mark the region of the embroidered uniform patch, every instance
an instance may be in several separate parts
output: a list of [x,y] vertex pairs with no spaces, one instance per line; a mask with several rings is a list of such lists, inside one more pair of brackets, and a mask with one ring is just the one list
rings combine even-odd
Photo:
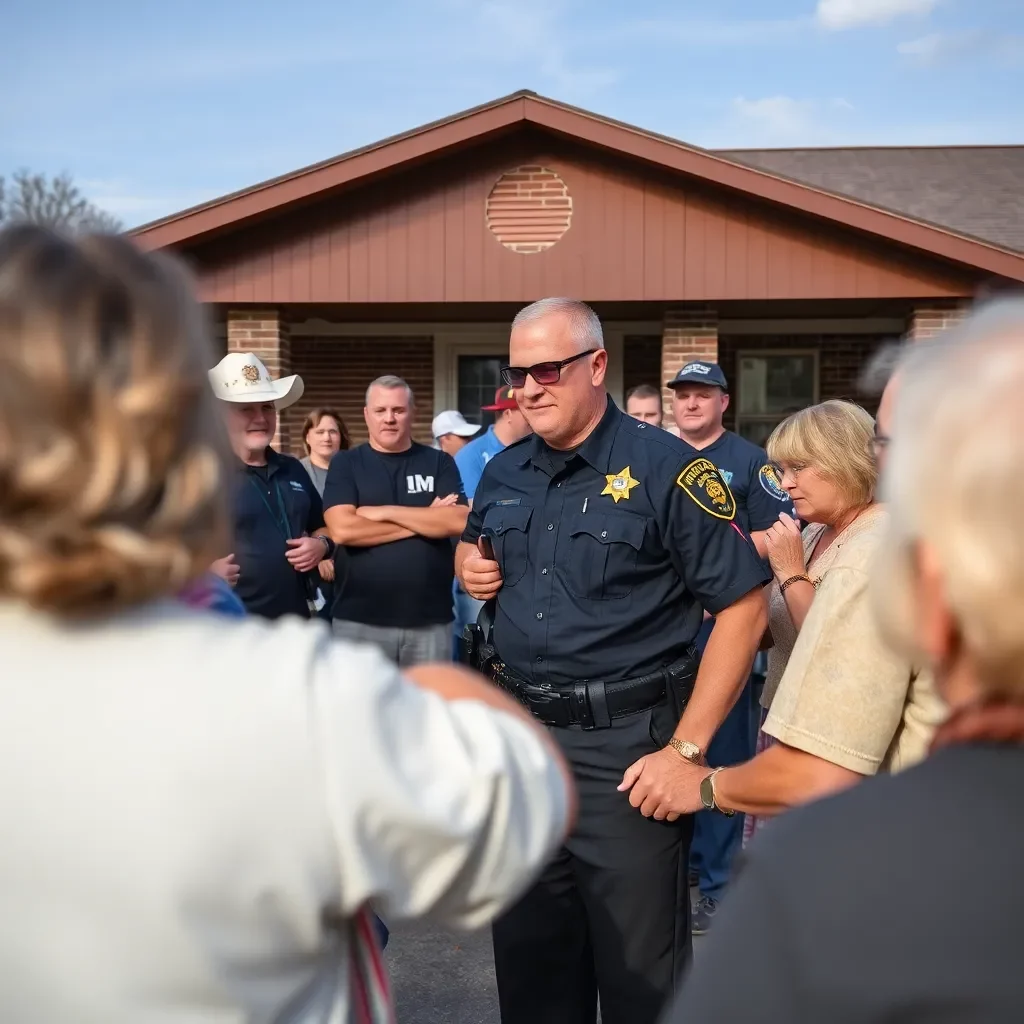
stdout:
[[782,502],[790,502],[789,494],[781,487],[781,479],[775,466],[771,464],[764,464],[759,471],[759,480],[762,488],[775,499]]
[[610,495],[616,505],[621,500],[628,499],[630,490],[637,486],[641,482],[631,477],[631,470],[628,466],[618,473],[606,475],[606,488],[601,492],[601,496]]
[[677,478],[676,483],[694,502],[711,515],[724,520],[730,521],[734,519],[736,511],[735,499],[729,487],[714,464],[704,457],[695,460],[683,469]]

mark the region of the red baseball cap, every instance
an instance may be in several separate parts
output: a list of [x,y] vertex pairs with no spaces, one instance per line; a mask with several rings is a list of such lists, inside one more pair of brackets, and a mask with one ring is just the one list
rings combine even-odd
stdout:
[[481,407],[481,411],[502,411],[508,409],[518,409],[518,404],[514,396],[514,391],[511,387],[503,386],[496,390],[494,404]]

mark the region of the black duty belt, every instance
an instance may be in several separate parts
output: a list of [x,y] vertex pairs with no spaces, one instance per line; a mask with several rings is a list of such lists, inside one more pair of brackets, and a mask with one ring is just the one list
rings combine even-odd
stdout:
[[585,730],[610,727],[612,720],[641,712],[656,706],[668,695],[672,697],[680,714],[692,690],[698,662],[695,649],[691,648],[684,657],[657,671],[630,679],[611,682],[584,680],[561,685],[534,684],[518,676],[499,662],[492,669],[493,680],[520,702],[542,723],[559,727],[579,726]]

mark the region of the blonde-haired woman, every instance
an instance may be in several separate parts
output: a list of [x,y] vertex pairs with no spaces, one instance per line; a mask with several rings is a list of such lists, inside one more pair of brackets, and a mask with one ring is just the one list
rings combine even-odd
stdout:
[[801,411],[780,424],[769,440],[768,453],[783,471],[782,482],[799,516],[810,523],[802,539],[792,523],[781,522],[770,531],[767,543],[776,579],[770,599],[770,628],[778,646],[764,701],[770,705],[761,730],[774,741],[746,764],[715,770],[707,781],[707,769],[691,771],[682,809],[704,808],[769,816],[851,785],[879,771],[904,767],[922,758],[942,708],[927,680],[906,656],[892,651],[875,623],[868,591],[869,571],[887,523],[887,512],[875,500],[876,467],[872,456],[874,422],[866,412],[850,402],[830,401]]
[[[881,627],[909,660],[927,663],[952,712],[934,738],[929,758],[910,771],[873,781],[776,822],[758,841],[671,1020],[860,1022],[1019,1022],[1024,1004],[1024,886],[1020,883],[1024,850],[1024,540],[1017,513],[1024,495],[1024,303],[1017,301],[991,307],[937,340],[915,343],[888,394],[897,403],[883,481],[890,516],[872,578]],[[955,890],[965,865],[984,872],[984,890],[963,898]],[[748,984],[730,984],[741,964]]]
[[323,625],[298,621],[232,620],[189,608],[173,598],[226,548],[227,449],[205,371],[213,361],[203,318],[177,265],[116,238],[63,239],[23,225],[0,233],[0,407],[0,804],[3,808],[3,854],[0,858],[0,1020],[94,1023],[299,1020],[314,999],[327,1019],[366,1022],[390,1019],[386,982],[366,906],[371,902],[395,918],[431,913],[456,925],[482,925],[521,893],[563,838],[573,807],[568,773],[546,734],[498,690],[451,666],[425,666],[403,675],[371,649],[334,642]]

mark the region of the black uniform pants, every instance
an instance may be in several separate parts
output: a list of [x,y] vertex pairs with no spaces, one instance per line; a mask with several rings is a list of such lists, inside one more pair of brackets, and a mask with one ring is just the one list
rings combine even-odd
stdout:
[[617,789],[625,769],[638,758],[663,746],[652,738],[652,714],[657,721],[656,735],[670,734],[675,723],[666,707],[615,720],[611,728],[588,731],[571,728],[551,730],[571,764],[579,793],[579,818],[575,831],[532,889],[494,924],[493,935],[501,1024],[595,1024],[598,993],[603,1024],[655,1024],[691,954],[688,855],[694,820],[689,815],[672,824],[644,818]]

